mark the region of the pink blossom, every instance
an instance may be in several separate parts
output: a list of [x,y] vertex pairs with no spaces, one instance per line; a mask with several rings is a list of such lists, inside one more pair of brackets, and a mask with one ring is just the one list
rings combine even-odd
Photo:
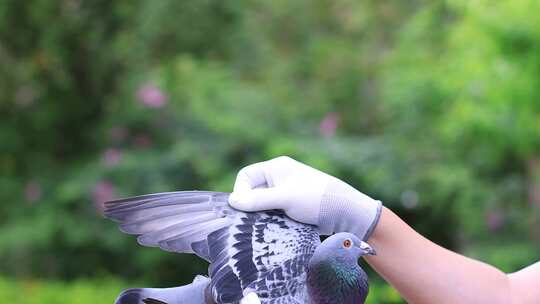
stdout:
[[103,161],[106,166],[111,167],[118,165],[122,157],[122,153],[119,149],[113,148],[108,148],[103,154]]
[[534,157],[528,160],[527,168],[529,172],[530,177],[533,182],[529,185],[528,190],[528,198],[529,202],[533,208],[540,208],[540,183],[534,181],[538,180],[538,177],[540,177],[540,157]]
[[103,212],[104,208],[104,203],[111,200],[115,198],[115,190],[114,186],[111,182],[105,181],[99,181],[94,187],[92,191],[92,195],[94,203],[99,212]]
[[499,229],[503,226],[505,221],[504,214],[499,210],[488,210],[485,215],[485,219],[487,226],[490,231],[495,231]]
[[163,91],[159,88],[153,84],[149,83],[140,87],[137,92],[137,97],[140,102],[145,106],[151,108],[160,108],[164,106],[167,102],[167,97]]
[[40,199],[42,195],[42,189],[40,184],[36,181],[31,181],[26,184],[24,191],[25,199],[29,202],[34,202]]
[[114,126],[116,127],[112,127],[109,131],[109,135],[110,139],[116,142],[118,142],[122,141],[126,138],[128,134],[128,130],[125,127],[121,126]]
[[334,136],[338,127],[339,121],[339,117],[338,113],[334,112],[331,112],[326,114],[324,118],[321,121],[319,125],[319,131],[322,136],[326,137],[330,137]]
[[152,140],[148,135],[142,134],[138,134],[140,135],[135,136],[134,140],[134,144],[136,147],[141,149],[148,148],[152,145]]

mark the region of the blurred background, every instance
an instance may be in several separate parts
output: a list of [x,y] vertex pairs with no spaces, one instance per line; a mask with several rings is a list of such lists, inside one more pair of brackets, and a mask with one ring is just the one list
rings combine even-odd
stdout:
[[[540,259],[540,25],[538,1],[436,0],[231,1],[53,0],[3,0],[0,9],[0,297],[18,303],[111,303],[122,288],[141,286],[165,287],[189,283],[196,273],[206,273],[207,265],[201,259],[138,246],[134,237],[121,234],[114,223],[102,218],[103,201],[119,197],[171,190],[205,189],[230,191],[237,171],[244,165],[282,155],[291,156],[345,180],[393,209],[418,231],[442,245],[511,272]],[[371,271],[372,288],[368,303],[403,303],[397,292]]]

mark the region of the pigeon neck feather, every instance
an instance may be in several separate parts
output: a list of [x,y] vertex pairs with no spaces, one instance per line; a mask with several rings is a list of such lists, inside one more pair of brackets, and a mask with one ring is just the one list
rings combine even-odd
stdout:
[[307,286],[311,304],[328,303],[342,303],[346,304],[353,303],[364,303],[365,297],[367,296],[368,288],[367,276],[363,270],[358,266],[357,261],[348,257],[341,257],[336,254],[328,254],[325,252],[316,252],[309,263],[307,274]]

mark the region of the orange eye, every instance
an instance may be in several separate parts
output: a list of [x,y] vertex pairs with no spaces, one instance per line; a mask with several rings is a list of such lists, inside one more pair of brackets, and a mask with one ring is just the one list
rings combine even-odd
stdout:
[[344,240],[343,245],[344,248],[349,248],[353,245],[352,244],[351,240],[347,239],[348,240]]

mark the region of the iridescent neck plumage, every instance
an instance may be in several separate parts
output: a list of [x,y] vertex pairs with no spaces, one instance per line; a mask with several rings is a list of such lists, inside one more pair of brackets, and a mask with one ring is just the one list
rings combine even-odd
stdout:
[[315,255],[308,268],[307,275],[307,282],[309,295],[311,304],[344,303],[344,304],[363,303],[368,291],[368,285],[367,276],[363,270],[359,267],[356,261],[343,260],[335,257],[330,259],[319,260]]

